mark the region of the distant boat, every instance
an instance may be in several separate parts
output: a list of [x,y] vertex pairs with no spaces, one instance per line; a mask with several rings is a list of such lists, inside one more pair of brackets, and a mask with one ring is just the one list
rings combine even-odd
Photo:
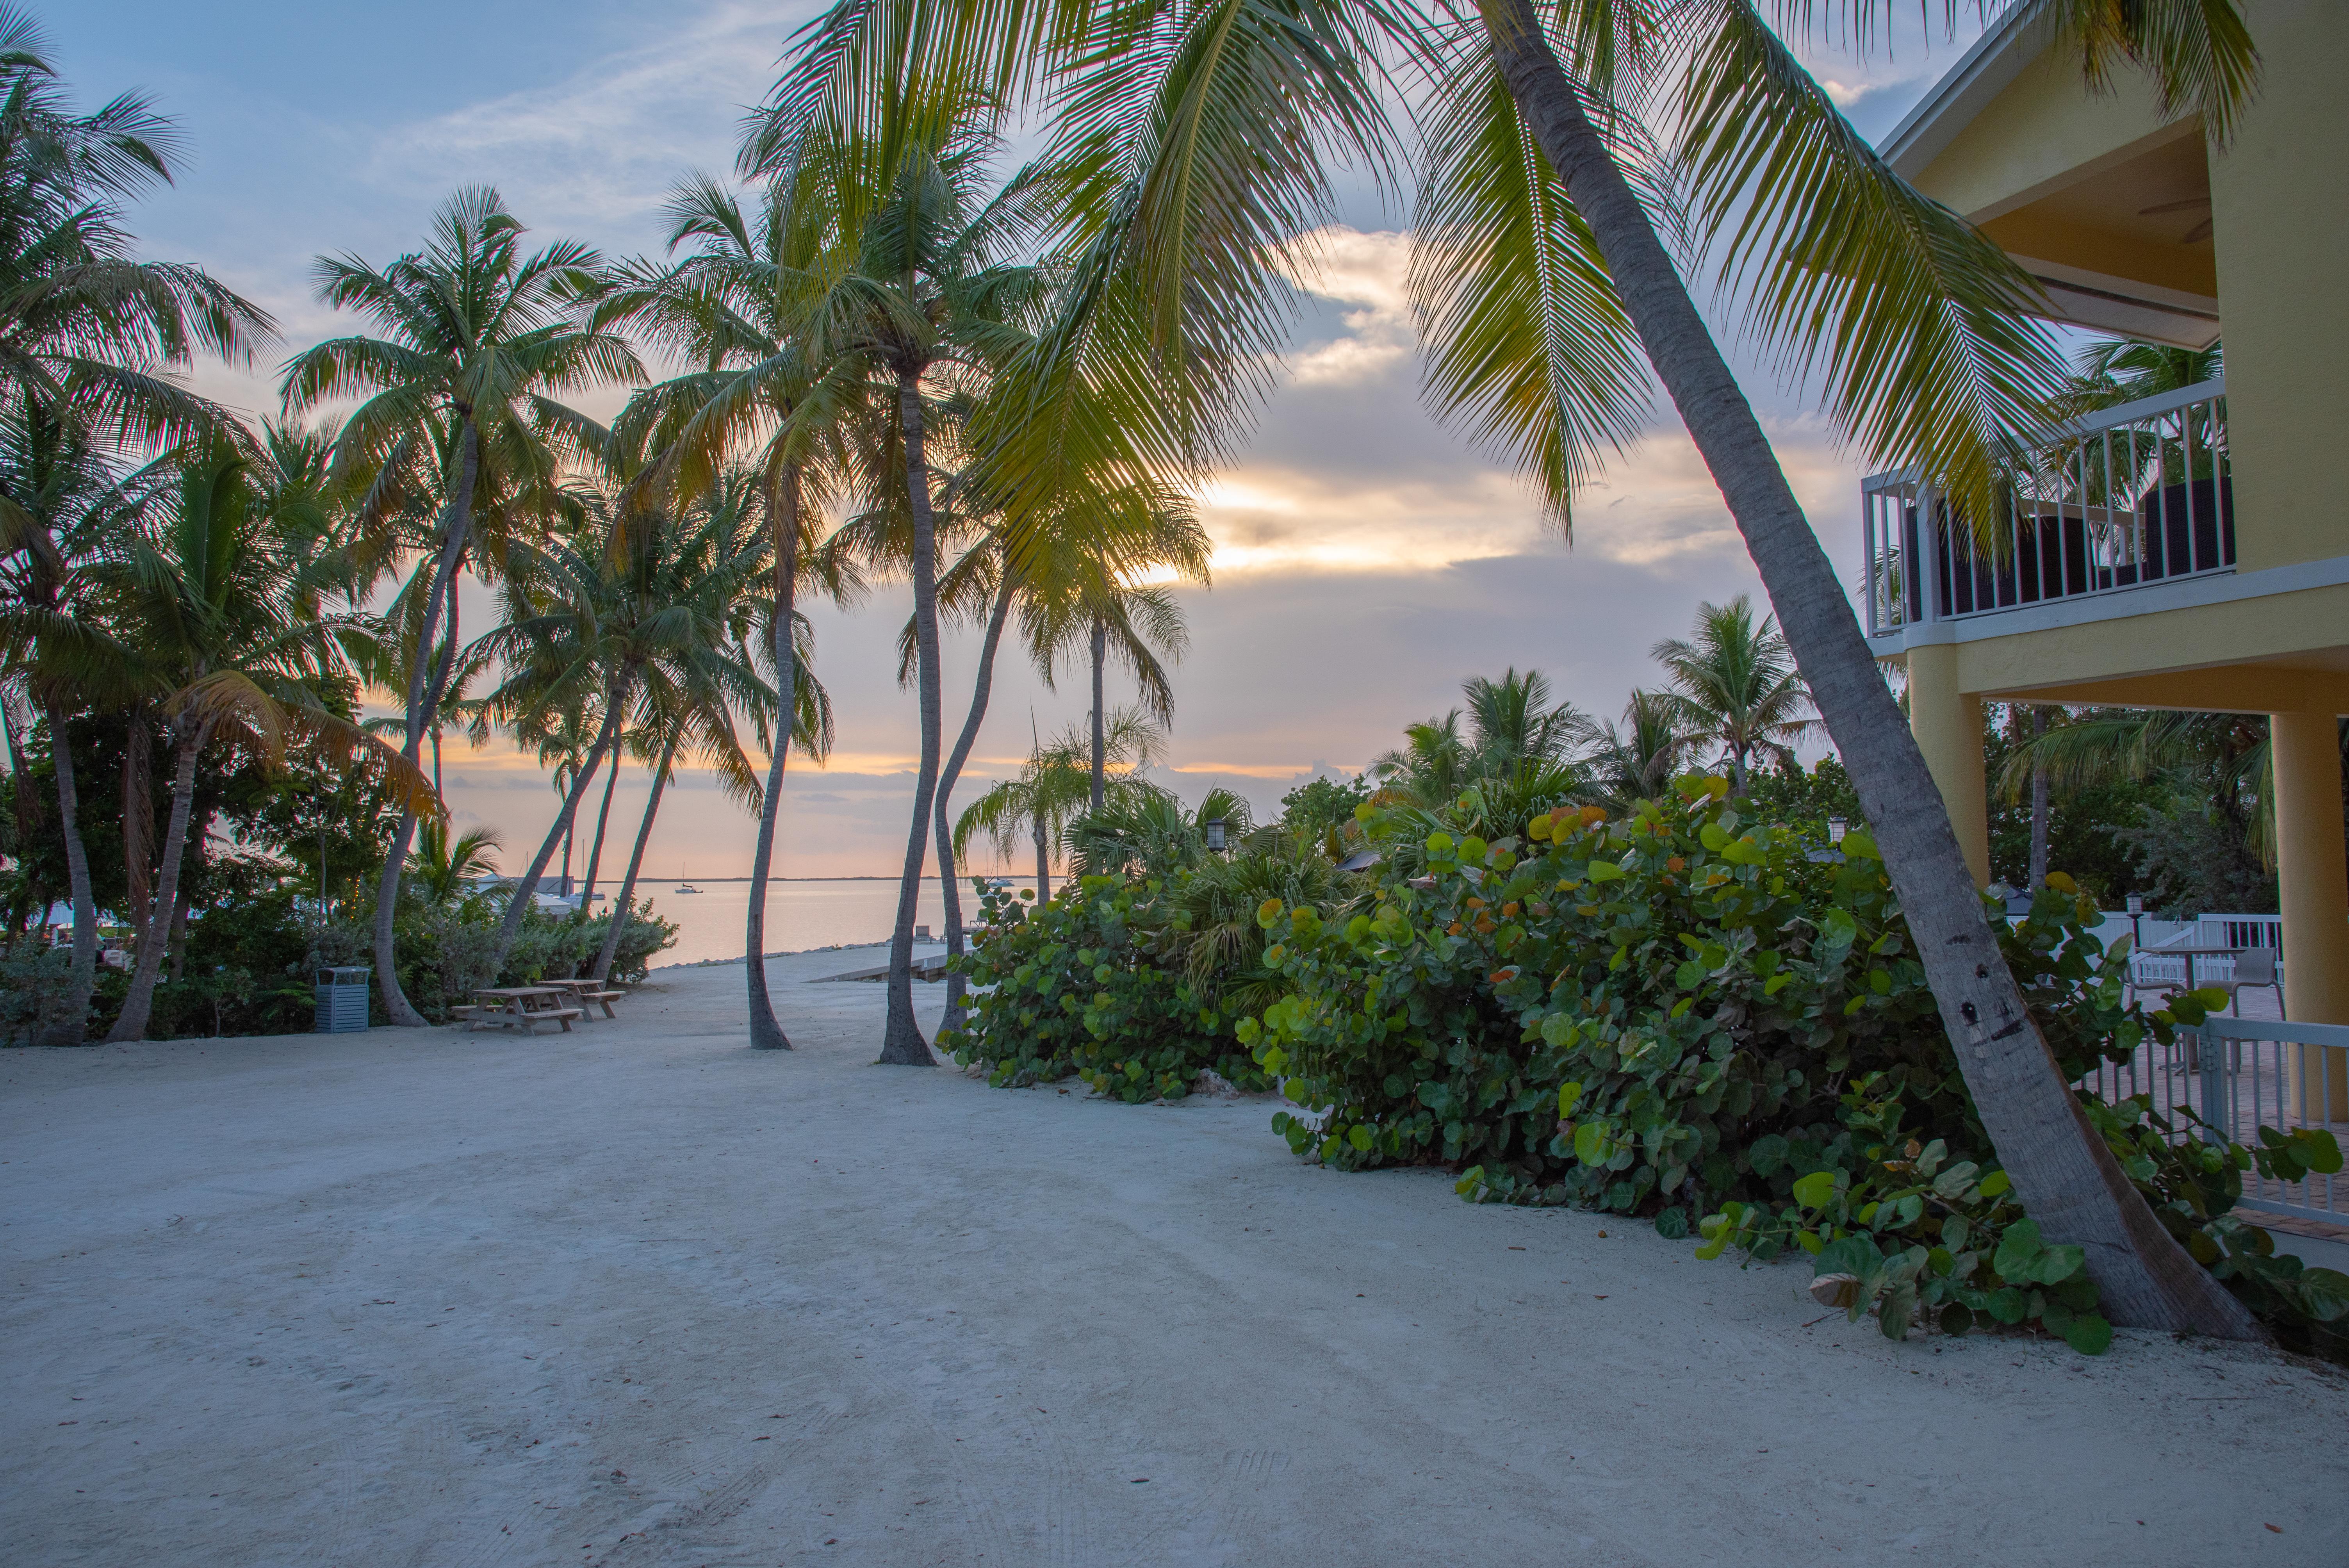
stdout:
[[685,880],[685,863],[681,861],[680,869],[680,882],[675,892],[679,894],[698,894],[704,891],[692,885]]

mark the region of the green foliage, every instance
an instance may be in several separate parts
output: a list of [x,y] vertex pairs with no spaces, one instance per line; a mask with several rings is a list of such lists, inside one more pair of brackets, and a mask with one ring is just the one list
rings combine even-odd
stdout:
[[1164,883],[1092,876],[1042,906],[1024,906],[999,884],[982,895],[984,934],[962,962],[973,985],[969,1022],[964,1030],[942,1032],[939,1042],[959,1065],[985,1064],[991,1085],[1016,1088],[1077,1075],[1096,1090],[1131,1103],[1185,1098],[1203,1070],[1213,1069],[1243,1089],[1269,1088],[1264,1075],[1233,1042],[1230,1016],[1187,975],[1171,951]]
[[1327,776],[1316,776],[1283,794],[1277,825],[1287,831],[1309,836],[1318,843],[1333,831],[1341,831],[1354,823],[1356,808],[1370,801],[1372,791],[1363,777],[1360,775],[1344,781]]
[[[1664,1235],[1702,1234],[1701,1256],[1812,1254],[1823,1295],[1856,1315],[1872,1310],[1894,1338],[1921,1323],[1951,1333],[1983,1325],[2034,1325],[2093,1354],[2110,1339],[2076,1250],[2045,1245],[2015,1201],[1972,1109],[1871,840],[1856,829],[1836,854],[1811,835],[1753,819],[1717,779],[1681,779],[1673,796],[1614,822],[1595,808],[1544,812],[1499,840],[1427,827],[1426,814],[1374,807],[1366,825],[1412,867],[1349,906],[1266,904],[1267,965],[1295,989],[1237,1031],[1293,1105],[1273,1121],[1296,1153],[1341,1170],[1439,1161],[1462,1172],[1457,1190],[1471,1201],[1568,1204],[1651,1216]],[[2028,1003],[2068,1079],[2201,1019],[2204,997],[2189,995],[2153,1016],[2120,1004],[2120,965],[2087,931],[2097,913],[2061,874],[2001,940]],[[2298,1283],[2238,1260],[2236,1289],[2314,1323],[2332,1297],[2330,1280]],[[2272,1136],[2248,1158],[2285,1169],[2335,1159],[2328,1140]],[[2214,1235],[2210,1257],[2267,1254]],[[2177,1181],[2148,1171],[2156,1202],[2173,1202]]]

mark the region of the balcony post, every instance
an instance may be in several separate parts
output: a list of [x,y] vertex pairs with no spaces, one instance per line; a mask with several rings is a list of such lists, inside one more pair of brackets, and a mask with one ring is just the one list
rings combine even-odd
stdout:
[[1908,692],[1912,731],[1936,783],[1977,887],[1986,887],[1990,879],[1982,698],[1960,690],[1957,646],[1953,642],[1912,642],[1907,650]]
[[[2285,1011],[2293,1022],[2349,1024],[2349,848],[2344,848],[2341,763],[2336,717],[2329,712],[2286,712],[2271,715],[2277,849],[2282,922]],[[2319,1083],[2326,1084],[2323,1120],[2349,1119],[2349,1051],[2331,1050],[2331,1063],[2302,1060],[2303,1094]],[[2304,1058],[2324,1047],[2301,1047]]]

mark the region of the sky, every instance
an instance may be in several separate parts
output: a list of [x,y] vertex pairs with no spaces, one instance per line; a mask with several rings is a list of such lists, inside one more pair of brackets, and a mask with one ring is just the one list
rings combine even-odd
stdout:
[[[1650,647],[1687,629],[1700,603],[1761,590],[1729,516],[1677,419],[1661,401],[1640,438],[1578,496],[1569,543],[1510,471],[1427,416],[1402,284],[1409,212],[1362,191],[1348,200],[1306,291],[1284,366],[1247,445],[1198,497],[1215,548],[1212,588],[1182,590],[1191,644],[1177,669],[1170,758],[1154,775],[1189,799],[1223,784],[1272,814],[1283,791],[1318,773],[1350,774],[1398,742],[1403,724],[1455,707],[1465,677],[1536,667],[1585,711],[1612,717],[1633,686],[1659,683]],[[275,360],[321,337],[356,329],[310,296],[311,258],[344,251],[380,263],[416,245],[435,205],[460,183],[492,182],[540,240],[577,237],[616,256],[657,253],[662,195],[688,170],[730,170],[738,118],[771,83],[790,30],[816,7],[769,0],[410,0],[398,8],[273,0],[88,0],[36,6],[71,94],[84,106],[139,88],[175,119],[186,141],[179,181],[131,212],[146,255],[197,263],[276,315],[286,343],[251,374],[211,364],[192,373],[198,387],[257,418],[275,409]],[[815,607],[816,665],[838,712],[838,746],[823,768],[792,758],[781,813],[778,872],[792,876],[895,874],[903,858],[918,738],[914,700],[895,683],[894,634],[911,605],[901,587],[852,610]],[[1811,521],[1847,583],[1857,573],[1857,468],[1803,393],[1742,352],[1727,324],[1721,334]],[[1880,139],[1954,60],[1967,38],[1892,33],[1865,59],[1818,39],[1803,51],[1861,132]],[[533,759],[452,741],[445,761],[455,820],[497,830],[511,864],[526,857],[556,813],[557,799]],[[1007,658],[958,804],[1019,767],[1031,738],[1084,717],[1086,672],[1063,665],[1056,684]],[[648,868],[710,879],[746,872],[756,823],[700,773],[674,781],[651,841]],[[950,636],[944,662],[949,734],[968,705],[976,636]],[[623,771],[612,810],[614,843],[626,844],[646,796],[641,768]],[[618,406],[616,392],[580,400],[600,415]]]

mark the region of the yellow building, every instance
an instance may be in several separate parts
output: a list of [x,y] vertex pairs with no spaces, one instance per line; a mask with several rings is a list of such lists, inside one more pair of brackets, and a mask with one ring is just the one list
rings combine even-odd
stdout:
[[2349,1025],[2349,903],[2337,716],[2349,713],[2349,5],[2336,0],[2251,0],[2246,8],[2263,63],[2260,89],[2231,143],[2211,151],[2199,117],[2164,117],[2146,79],[2125,70],[2103,93],[2087,88],[2077,57],[2014,14],[1988,31],[1887,141],[1884,154],[1913,185],[1970,219],[2042,282],[2056,320],[2192,348],[2224,337],[2224,379],[2105,413],[2052,440],[2045,469],[2010,505],[2002,548],[1985,549],[1913,475],[1882,474],[1864,482],[1868,631],[1879,659],[1906,666],[1915,729],[1979,882],[1989,876],[1981,707],[1986,701],[2090,704],[2269,714],[2272,728],[2287,1011],[2294,1020]]

